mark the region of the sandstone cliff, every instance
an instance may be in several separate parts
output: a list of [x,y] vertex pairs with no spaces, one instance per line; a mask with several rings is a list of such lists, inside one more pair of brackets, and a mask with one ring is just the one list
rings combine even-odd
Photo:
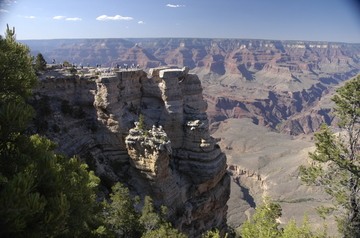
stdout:
[[[218,122],[226,118],[252,118],[254,123],[276,130],[294,135],[307,135],[318,129],[318,124],[323,122],[331,123],[332,116],[318,104],[322,97],[344,81],[360,72],[360,45],[334,42],[320,42],[238,39],[198,39],[187,38],[135,39],[98,39],[50,41],[43,41],[43,46],[37,41],[23,41],[32,48],[40,50],[49,61],[54,58],[59,62],[65,60],[79,64],[95,66],[97,63],[106,66],[139,64],[144,69],[161,65],[189,66],[193,73],[197,74],[205,87],[204,96],[209,105],[209,118],[211,122]],[[318,116],[317,111],[323,116]]]
[[[148,76],[144,74],[140,79],[152,78],[150,81],[134,79],[131,85],[104,81],[96,84],[114,85],[100,88],[92,83],[93,90],[97,91],[96,106],[82,107],[86,114],[86,123],[81,124],[93,131],[105,124],[109,133],[95,140],[85,142],[97,144],[90,150],[84,149],[82,153],[103,155],[107,154],[111,159],[99,166],[103,171],[103,181],[113,181],[123,174],[137,166],[144,169],[129,185],[136,187],[144,177],[159,181],[173,178],[174,171],[181,171],[187,174],[199,167],[199,163],[187,164],[188,159],[172,160],[172,158],[193,158],[193,151],[186,146],[179,150],[181,134],[188,136],[182,143],[190,142],[198,132],[193,131],[209,124],[210,132],[215,134],[223,151],[227,154],[232,175],[232,192],[229,213],[231,224],[238,225],[252,213],[253,209],[261,200],[261,195],[270,195],[284,207],[283,223],[294,217],[301,221],[303,212],[323,202],[328,202],[322,194],[303,187],[300,182],[297,169],[298,165],[306,163],[307,153],[303,153],[312,145],[293,139],[298,138],[312,139],[312,133],[316,131],[321,123],[336,124],[336,119],[331,113],[332,104],[330,99],[337,87],[360,71],[360,44],[352,44],[329,42],[281,41],[241,39],[113,39],[81,40],[57,45],[53,44],[44,55],[48,58],[92,65],[99,63],[106,65],[139,63],[146,72],[151,65],[163,65],[190,66],[190,72],[198,75],[204,88],[203,95],[208,105],[207,113],[208,121],[202,120],[204,108],[200,110],[196,120],[191,118],[192,103],[184,106],[181,122],[179,105],[186,105],[187,94],[202,88],[189,86],[185,92],[180,84],[161,79],[159,71],[154,71]],[[140,137],[136,139],[140,132],[134,129],[134,136],[129,137],[127,146],[125,138],[128,134],[120,135],[114,132],[120,128],[134,128],[133,122],[137,121],[140,112],[146,115],[146,122],[150,129],[155,125],[154,143],[146,150],[153,155],[153,162],[144,167],[136,161],[131,162],[133,166],[129,167],[127,151],[131,151],[132,157],[139,156],[136,148],[149,139]],[[134,91],[136,95],[128,95],[126,101],[128,109],[123,111],[115,101],[125,101],[117,94],[118,88],[123,92]],[[207,136],[196,142],[197,148],[205,148],[212,143]],[[164,167],[168,163],[174,169],[157,175],[155,171],[157,167]],[[77,143],[70,136],[66,136],[67,143],[76,147]],[[71,112],[73,117],[79,114],[78,106]],[[155,133],[164,133],[160,129],[160,124],[167,134],[160,137]],[[195,183],[202,178],[186,176]],[[121,173],[114,173],[112,167],[123,169]],[[172,150],[169,163],[167,158],[168,148]],[[175,90],[171,92],[165,90],[169,84]],[[172,146],[168,147],[166,138],[170,138]],[[318,221],[314,214],[310,214],[314,222]],[[139,94],[143,95],[140,102],[136,100]],[[181,123],[183,130],[174,125]],[[179,73],[178,79],[182,81],[183,75]],[[49,121],[50,131],[54,125]],[[118,140],[120,145],[111,143]],[[109,93],[113,98],[106,98]],[[267,127],[272,133],[262,128]],[[158,151],[159,147],[167,149]],[[280,168],[272,170],[276,165]],[[94,117],[87,115],[100,115]]]
[[[224,231],[226,227],[227,202],[230,191],[230,179],[226,172],[226,157],[209,133],[209,125],[206,113],[207,103],[203,100],[201,83],[197,76],[188,73],[188,68],[179,69],[160,68],[151,70],[149,75],[141,70],[125,70],[112,74],[104,74],[100,77],[92,76],[92,72],[85,68],[79,75],[71,75],[60,69],[50,71],[41,76],[40,83],[33,96],[32,103],[37,110],[37,117],[31,129],[47,136],[59,144],[58,151],[71,156],[75,155],[84,158],[101,179],[105,191],[116,181],[120,181],[128,186],[133,195],[138,195],[142,198],[147,195],[151,196],[157,206],[164,205],[168,207],[168,218],[178,229],[191,237],[196,237],[206,230],[216,227]],[[138,123],[140,114],[144,115],[146,128],[139,127]]]

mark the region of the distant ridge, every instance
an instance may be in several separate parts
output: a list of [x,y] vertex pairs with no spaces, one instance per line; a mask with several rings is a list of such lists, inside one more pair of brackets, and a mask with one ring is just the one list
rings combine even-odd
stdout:
[[[308,49],[313,45],[317,45],[335,47],[348,50],[350,54],[354,54],[358,57],[360,50],[360,43],[344,43],[338,42],[279,40],[247,39],[231,39],[209,38],[106,38],[102,39],[64,39],[42,40],[20,40],[19,42],[23,43],[29,46],[33,54],[42,53],[49,62],[54,58],[59,62],[66,60],[70,62],[85,59],[93,64],[97,63],[108,66],[117,61],[121,60],[121,55],[128,50],[136,45],[140,47],[153,56],[151,60],[155,58],[159,61],[172,63],[173,61],[179,67],[188,66],[192,68],[198,67],[198,61],[203,59],[206,55],[211,54],[211,48],[216,44],[219,48],[219,53],[224,56],[224,60],[228,54],[234,51],[246,48],[250,50],[261,51],[271,50],[275,53],[274,48],[283,52],[285,47],[294,46],[302,46]],[[180,56],[185,60],[166,60],[167,57],[177,49],[180,50],[180,54],[185,50],[189,50],[188,55]],[[190,63],[190,65],[183,65],[181,62]]]

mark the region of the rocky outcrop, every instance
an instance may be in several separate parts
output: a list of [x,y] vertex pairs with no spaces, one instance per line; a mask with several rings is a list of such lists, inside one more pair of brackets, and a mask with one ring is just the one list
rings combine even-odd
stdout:
[[[137,39],[103,39],[75,41],[59,41],[57,46],[53,41],[43,41],[43,45],[50,46],[45,48],[40,46],[39,42],[25,41],[32,49],[47,49],[47,52],[42,52],[47,59],[57,58],[58,62],[65,60],[71,62],[95,65],[99,63],[106,66],[139,64],[144,69],[161,65],[169,65],[181,67],[186,65],[199,76],[205,88],[204,93],[209,105],[209,118],[211,122],[219,122],[227,118],[234,118],[245,117],[252,118],[255,123],[276,130],[294,135],[305,135],[317,130],[317,125],[327,121],[318,119],[332,118],[330,114],[320,117],[313,112],[323,112],[327,110],[319,110],[317,103],[326,94],[346,80],[360,72],[359,56],[360,52],[360,45],[334,42],[282,41],[270,40],[236,39],[193,39],[187,38]],[[222,107],[224,99],[235,103],[234,107],[227,105]],[[307,114],[307,118],[300,119],[301,114]]]
[[[360,45],[343,43],[329,42],[290,41],[270,40],[238,39],[207,39],[185,38],[170,38],[152,39],[135,38],[131,39],[101,39],[63,40],[21,41],[34,50],[40,50],[48,60],[54,58],[59,62],[66,60],[71,62],[96,65],[97,63],[109,67],[117,62],[124,61],[139,63],[145,68],[156,62],[165,65],[175,65],[179,67],[187,66],[199,72],[201,77],[215,74],[217,80],[220,76],[235,74],[240,78],[247,80],[254,80],[262,76],[286,78],[292,80],[310,78],[322,79],[328,82],[341,79],[359,71],[360,66],[358,60],[360,49]],[[148,66],[146,62],[151,62]]]
[[[43,55],[50,60],[55,58],[58,62],[65,60],[85,65],[89,63],[92,67],[99,63],[104,66],[129,65],[135,64],[147,70],[152,67],[167,65],[182,67],[186,65],[199,76],[205,87],[204,96],[209,102],[209,113],[210,121],[219,122],[227,118],[249,117],[257,124],[264,125],[271,129],[295,135],[305,135],[318,129],[316,125],[327,121],[319,121],[320,117],[315,116],[311,112],[318,111],[316,102],[333,88],[360,72],[359,56],[360,52],[360,45],[334,42],[283,41],[269,40],[235,39],[196,39],[178,38],[146,39],[129,39],[64,40],[42,41],[42,47],[38,41],[22,41],[33,49],[43,50]],[[233,107],[234,111],[219,106],[224,99],[235,102],[242,107]],[[301,114],[308,114],[307,119],[299,119]],[[287,122],[290,117],[294,117],[291,121]],[[328,113],[325,117],[332,117]]]
[[[183,232],[191,237],[198,237],[201,233],[215,227],[225,232],[226,226],[227,202],[230,192],[230,179],[226,172],[226,157],[209,133],[209,124],[206,113],[207,105],[202,96],[202,87],[198,77],[188,72],[189,68],[177,69],[167,67],[152,69],[149,75],[142,70],[135,69],[103,74],[99,77],[88,75],[68,75],[61,70],[51,71],[41,77],[40,84],[34,95],[33,101],[40,115],[44,104],[37,103],[46,98],[46,106],[49,110],[49,114],[43,116],[42,120],[47,122],[48,128],[42,128],[32,125],[34,129],[59,143],[58,151],[72,156],[77,155],[84,158],[102,180],[104,190],[108,189],[114,182],[120,181],[127,185],[133,195],[138,195],[142,198],[149,194],[153,199],[156,206],[164,205],[168,207],[168,219]],[[140,114],[145,120],[139,125]]]

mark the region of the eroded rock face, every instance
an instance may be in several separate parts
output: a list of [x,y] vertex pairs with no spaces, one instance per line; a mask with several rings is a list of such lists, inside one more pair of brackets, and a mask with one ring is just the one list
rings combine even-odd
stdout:
[[[149,194],[154,200],[156,206],[164,205],[168,207],[168,218],[178,229],[191,237],[197,237],[203,232],[215,227],[225,232],[226,226],[227,201],[230,193],[230,179],[226,172],[226,157],[209,133],[209,124],[206,113],[207,103],[203,100],[201,83],[197,76],[188,73],[188,68],[181,69],[163,68],[151,69],[149,75],[138,69],[122,70],[114,74],[104,74],[96,79],[86,75],[81,77],[61,74],[61,70],[51,77],[43,76],[35,93],[34,103],[46,97],[51,114],[43,118],[50,126],[40,132],[59,143],[59,151],[71,156],[79,154],[102,179],[105,191],[116,181],[120,181],[128,186],[133,195],[138,195],[142,198]],[[74,109],[80,107],[82,112],[81,117],[75,116]],[[145,118],[141,128],[138,123],[141,113]],[[92,123],[89,127],[86,121],[92,118]],[[34,130],[40,130],[35,124]],[[83,103],[82,98],[87,99]]]
[[[360,72],[359,54],[360,50],[360,44],[353,44],[329,42],[290,41],[243,39],[219,39],[173,38],[147,39],[102,39],[42,41],[24,41],[31,49],[43,52],[46,59],[56,58],[59,62],[65,60],[72,62],[94,65],[100,62],[107,66],[118,64],[138,64],[145,69],[161,65],[175,65],[179,67],[187,66],[200,77],[204,87],[204,96],[209,105],[208,117],[211,122],[220,122],[227,118],[252,118],[254,123],[268,128],[300,137],[309,136],[318,129],[318,125],[322,123],[331,123],[332,114],[318,108],[323,106],[317,103],[326,94]],[[230,104],[224,103],[223,99],[228,100]],[[322,115],[318,117],[316,110]]]
[[[228,215],[228,224],[234,227],[238,227],[255,213],[255,208],[262,204],[264,197],[269,197],[271,201],[279,204],[282,209],[282,216],[278,220],[282,225],[288,224],[290,220],[295,219],[299,221],[303,219],[305,213],[307,213],[311,222],[311,227],[315,229],[321,229],[323,224],[323,220],[316,212],[315,208],[319,206],[327,206],[331,204],[331,198],[320,187],[312,186],[306,186],[300,179],[299,166],[311,164],[311,160],[308,156],[308,152],[313,152],[315,148],[314,144],[303,140],[295,139],[291,136],[270,131],[263,127],[253,124],[250,119],[245,118],[241,119],[228,119],[221,123],[218,129],[212,136],[219,138],[219,144],[226,153],[228,162],[228,170],[232,177],[231,188],[231,194],[228,204],[229,208]],[[328,228],[327,233],[336,237],[340,236],[336,232],[336,222],[330,216],[327,220]]]
[[171,155],[172,151],[171,147],[171,143],[165,132],[161,126],[157,129],[154,125],[152,130],[146,130],[140,129],[137,123],[135,128],[129,130],[129,135],[127,136],[125,141],[130,158],[130,164],[144,174],[146,178],[152,182],[157,183],[161,183],[168,180],[172,173],[169,167],[169,159]]

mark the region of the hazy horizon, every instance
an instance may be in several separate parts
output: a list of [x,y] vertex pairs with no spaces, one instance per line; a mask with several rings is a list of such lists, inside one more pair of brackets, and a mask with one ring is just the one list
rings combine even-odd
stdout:
[[72,40],[76,41],[91,40],[97,40],[112,39],[116,40],[117,39],[125,40],[138,39],[147,39],[151,40],[156,39],[209,39],[230,40],[250,40],[269,41],[285,41],[290,42],[288,41],[301,42],[315,42],[334,43],[355,44],[360,44],[360,40],[359,42],[347,42],[333,41],[329,41],[321,40],[323,41],[313,40],[294,40],[270,39],[240,38],[226,38],[216,37],[212,38],[208,37],[115,37],[111,38],[64,38],[44,39],[21,39],[18,41],[52,41],[63,40],[67,40],[71,41]]

